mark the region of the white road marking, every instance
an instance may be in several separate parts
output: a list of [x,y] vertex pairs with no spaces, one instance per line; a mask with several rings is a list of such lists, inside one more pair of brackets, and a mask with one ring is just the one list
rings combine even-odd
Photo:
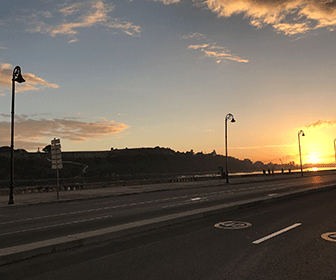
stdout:
[[191,201],[194,201],[201,200],[201,197],[194,197],[196,198],[192,198]]
[[76,240],[89,240],[87,239],[99,236],[105,236],[108,234],[117,232],[142,226],[150,225],[164,222],[197,215],[211,211],[216,211],[224,209],[228,205],[217,205],[215,206],[209,207],[182,212],[149,219],[141,220],[124,224],[117,225],[105,228],[84,232],[69,235],[41,241],[10,247],[4,248],[0,248],[0,265],[2,265],[1,261],[8,256],[22,252],[28,251],[40,248],[44,248],[52,246],[51,249],[55,246],[59,244],[64,244],[68,242],[72,242]]
[[302,225],[302,223],[296,223],[283,229],[271,234],[266,236],[262,238],[252,242],[254,244],[259,244],[278,235],[279,235],[288,231]]
[[277,193],[271,193],[266,196],[269,196],[270,197],[278,195]]
[[[201,200],[194,200],[196,201],[188,200],[187,201],[178,203],[172,204],[161,206],[162,209],[170,208],[175,207],[189,205],[195,204],[199,202]],[[207,198],[203,198],[203,202],[205,200],[207,200]]]
[[[287,183],[282,183],[280,184],[273,184],[274,188],[269,188],[269,186],[256,186],[234,189],[230,189],[222,191],[218,191],[206,193],[198,193],[189,195],[177,196],[160,199],[146,201],[119,205],[88,209],[86,210],[81,210],[54,214],[42,216],[33,217],[29,217],[22,219],[15,220],[3,222],[0,222],[0,225],[12,224],[25,222],[30,221],[46,219],[54,217],[60,217],[69,215],[73,215],[89,213],[105,210],[121,208],[139,205],[149,204],[150,203],[176,200],[186,198],[190,198],[190,196],[195,196],[200,197],[205,194],[209,196],[232,195],[232,194],[237,193],[243,192],[247,190],[253,190],[260,189],[264,188],[270,191],[279,190],[285,188],[291,187],[291,184]],[[282,185],[286,185],[283,188]],[[167,208],[166,206],[161,208]],[[193,198],[190,200],[194,201]],[[102,203],[105,204],[106,202]]]

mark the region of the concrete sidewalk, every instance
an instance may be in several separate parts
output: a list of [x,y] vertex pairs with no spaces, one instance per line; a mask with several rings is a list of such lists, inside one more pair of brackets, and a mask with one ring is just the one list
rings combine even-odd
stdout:
[[[49,192],[17,194],[14,195],[15,204],[10,206],[10,207],[22,205],[26,205],[44,203],[62,202],[97,198],[102,197],[109,197],[153,192],[195,188],[222,186],[227,185],[224,179],[218,179],[214,180],[170,183],[151,184],[123,186],[117,186],[107,183],[102,187],[98,188],[86,188],[81,190],[69,191],[60,191],[60,200],[56,200],[56,192]],[[230,185],[243,184],[271,181],[277,181],[281,180],[284,181],[298,179],[300,178],[299,174],[293,174],[291,175],[254,176],[249,176],[230,179]],[[0,195],[0,207],[8,207],[8,195]],[[331,176],[329,173],[322,176]],[[336,182],[336,175],[334,175],[335,179]],[[306,178],[311,176],[307,175]]]

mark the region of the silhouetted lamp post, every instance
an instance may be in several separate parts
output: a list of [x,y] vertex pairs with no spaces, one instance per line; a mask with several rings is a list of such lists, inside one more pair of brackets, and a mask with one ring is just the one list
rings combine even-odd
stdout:
[[336,161],[336,137],[334,140],[334,144],[335,158],[335,163]]
[[226,157],[225,155],[226,163],[226,174],[225,172],[226,179],[226,183],[229,183],[228,168],[228,157],[227,140],[227,124],[228,120],[232,122],[233,124],[235,121],[234,116],[230,113],[226,115],[225,120],[225,151]]
[[13,194],[14,186],[14,123],[15,93],[15,82],[20,83],[26,82],[25,81],[21,74],[21,68],[18,66],[16,66],[13,71],[12,82],[12,94],[11,115],[11,153],[10,174],[10,186],[9,199],[8,204],[14,204],[14,198]]
[[302,160],[301,151],[300,137],[301,135],[304,136],[306,135],[304,134],[303,130],[300,130],[298,133],[298,140],[299,148],[300,164],[301,172],[301,176],[303,176]]

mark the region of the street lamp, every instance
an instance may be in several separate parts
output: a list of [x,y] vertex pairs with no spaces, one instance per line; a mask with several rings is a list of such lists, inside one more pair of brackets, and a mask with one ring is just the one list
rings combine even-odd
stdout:
[[225,172],[226,179],[226,183],[229,183],[228,168],[228,157],[227,140],[227,123],[229,119],[233,124],[235,121],[234,116],[230,113],[226,115],[225,120],[225,151],[226,157],[225,155],[226,163],[226,174]]
[[335,163],[336,161],[336,137],[334,140],[334,144],[335,158]]
[[16,66],[13,71],[12,82],[12,91],[11,122],[11,154],[10,175],[10,186],[9,199],[8,204],[14,204],[13,189],[14,191],[14,111],[15,105],[14,107],[15,101],[15,82],[20,83],[26,82],[25,81],[21,74],[21,68],[18,66]]
[[301,148],[300,137],[301,135],[304,136],[306,135],[304,134],[303,130],[300,130],[298,133],[298,140],[299,148],[300,164],[301,172],[301,176],[303,176],[302,160],[301,152]]

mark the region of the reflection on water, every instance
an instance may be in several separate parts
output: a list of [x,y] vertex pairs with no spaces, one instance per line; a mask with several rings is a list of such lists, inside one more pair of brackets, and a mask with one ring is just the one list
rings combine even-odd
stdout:
[[[313,172],[329,170],[336,170],[336,167],[311,167],[307,168],[304,168],[303,171],[306,172]],[[263,174],[263,172],[261,171],[258,171],[254,172],[245,172],[231,173],[232,176],[246,175]],[[280,174],[282,173],[281,170],[276,170],[275,169],[274,174]],[[299,169],[294,169],[290,171],[293,172],[301,172],[301,170]],[[284,170],[285,173],[288,173],[288,170]]]
[[[303,171],[306,172],[315,172],[319,171],[336,170],[336,167],[311,167],[307,168],[304,168]],[[211,174],[203,174],[178,176],[177,178],[186,178],[195,177],[193,178],[202,177],[219,177],[221,176],[217,173],[213,173]],[[232,173],[230,171],[230,176],[252,175],[259,175],[264,173],[261,171],[255,171],[253,172],[240,172]],[[282,171],[280,170],[274,170],[274,174],[282,174]],[[294,169],[290,171],[293,172],[301,172],[301,170],[299,169]],[[288,174],[288,169],[284,170],[285,175],[286,174]]]

